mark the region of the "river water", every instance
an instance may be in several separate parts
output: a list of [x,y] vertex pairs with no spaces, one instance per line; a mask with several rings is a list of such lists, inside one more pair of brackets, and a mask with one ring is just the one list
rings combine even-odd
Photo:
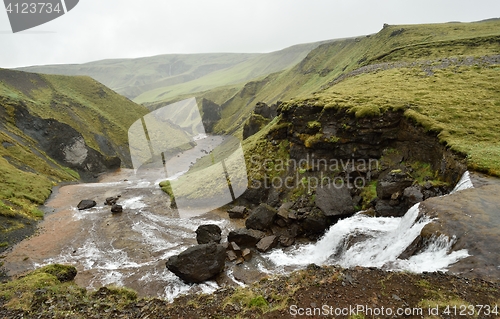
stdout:
[[[42,223],[39,234],[18,244],[5,258],[5,266],[11,276],[50,263],[74,264],[79,271],[75,281],[80,285],[93,289],[110,284],[129,287],[136,290],[142,296],[157,296],[171,300],[183,292],[211,292],[219,287],[214,281],[196,285],[186,285],[165,268],[165,262],[170,256],[177,254],[196,243],[195,229],[201,224],[215,224],[221,227],[224,239],[230,230],[244,226],[241,221],[228,220],[226,212],[217,210],[187,218],[181,218],[167,205],[168,196],[162,192],[157,183],[165,178],[163,167],[149,167],[137,174],[132,170],[123,169],[103,176],[99,183],[68,185],[59,188],[46,204],[50,212]],[[410,245],[430,219],[419,217],[418,203],[401,218],[374,218],[359,214],[340,221],[329,229],[321,240],[315,243],[274,250],[269,253],[254,257],[252,261],[244,266],[251,270],[267,274],[283,273],[306,266],[311,263],[340,265],[344,267],[361,266],[377,267],[392,270],[407,270],[415,272],[445,270],[448,266],[470,255],[466,250],[450,252],[454,238],[436,238],[422,253],[401,261],[398,256]],[[174,160],[184,163],[191,163],[202,155],[201,148],[205,153],[222,141],[207,138],[197,142],[199,147]],[[105,198],[119,195],[124,212],[120,214],[110,214],[110,207],[104,205]],[[80,211],[75,206],[84,198],[97,200],[98,205],[92,209]],[[468,174],[464,176],[455,192],[472,186]],[[184,171],[179,169],[178,176]]]

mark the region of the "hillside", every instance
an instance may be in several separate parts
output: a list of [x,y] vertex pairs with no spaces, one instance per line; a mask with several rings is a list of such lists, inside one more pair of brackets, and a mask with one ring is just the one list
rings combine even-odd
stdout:
[[[498,53],[500,46],[500,24],[498,20],[484,22],[466,23],[452,23],[428,25],[412,25],[386,26],[379,32],[373,35],[335,41],[323,44],[311,52],[299,63],[292,68],[288,70],[272,74],[262,79],[248,82],[241,90],[237,91],[230,87],[231,97],[221,103],[223,116],[216,130],[234,132],[242,129],[241,125],[251,112],[256,102],[264,102],[270,104],[280,100],[287,100],[295,98],[304,98],[333,84],[336,80],[352,71],[375,64],[399,61],[411,62],[416,61],[426,61],[430,63],[438,58],[449,57],[463,57],[470,56],[479,57]],[[196,95],[208,98],[215,95],[209,91]],[[224,95],[224,90],[219,88],[217,95]]]
[[46,75],[0,69],[0,178],[2,186],[0,193],[0,216],[2,228],[0,230],[0,249],[19,239],[16,230],[23,234],[30,232],[24,225],[35,226],[32,221],[43,217],[43,212],[38,209],[50,195],[52,187],[59,182],[93,178],[99,173],[108,169],[131,165],[127,139],[128,128],[133,122],[149,111],[121,96],[89,77],[77,77]]
[[208,90],[223,85],[243,83],[252,79],[289,68],[301,60],[320,43],[298,45],[278,51],[264,54],[215,53],[211,54],[172,54],[133,59],[117,59],[98,61],[75,65],[59,65],[33,66],[19,69],[25,71],[53,74],[78,75],[87,75],[99,81],[119,93],[140,103],[169,99],[178,95]]

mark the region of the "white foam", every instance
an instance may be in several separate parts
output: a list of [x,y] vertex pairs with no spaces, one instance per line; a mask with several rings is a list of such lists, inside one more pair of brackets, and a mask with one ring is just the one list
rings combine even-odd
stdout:
[[[285,250],[275,250],[266,256],[275,264],[280,267],[292,265],[304,266],[313,263],[321,265],[339,265],[346,268],[355,266],[376,267],[392,270],[407,270],[415,272],[442,270],[468,255],[466,250],[449,253],[453,244],[453,240],[443,236],[431,242],[423,251],[407,260],[398,259],[405,250],[420,234],[423,227],[432,221],[428,218],[420,216],[418,203],[407,212],[403,218],[384,218],[370,217],[359,214],[340,221],[331,227],[320,241],[316,243],[303,246],[293,251]],[[361,240],[353,244],[348,244],[353,237],[361,236]]]
[[456,185],[455,188],[449,193],[452,194],[466,189],[473,188],[474,186],[470,178],[470,174],[467,170],[462,176],[460,180]]

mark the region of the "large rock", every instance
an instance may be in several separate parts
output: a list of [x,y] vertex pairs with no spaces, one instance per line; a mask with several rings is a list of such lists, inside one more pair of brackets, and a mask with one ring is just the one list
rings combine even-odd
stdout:
[[226,254],[226,250],[223,245],[219,245],[212,242],[207,244],[199,245],[189,248],[178,255],[170,257],[166,263],[166,267],[185,282],[188,283],[197,283],[205,281],[212,278],[223,271],[225,264]]
[[227,211],[230,219],[240,219],[245,218],[248,212],[248,210],[246,207],[242,206],[235,206]]
[[111,212],[114,213],[122,213],[123,211],[123,207],[121,206],[123,205],[113,204],[111,208]]
[[241,228],[230,232],[228,235],[228,242],[234,242],[238,245],[244,247],[252,247],[256,245],[261,239],[265,237],[265,233],[261,231],[250,229]]
[[274,236],[268,236],[263,238],[258,242],[256,246],[257,250],[261,251],[262,252],[266,252],[273,248],[274,248],[278,245],[279,239],[278,237],[273,235]]
[[316,193],[316,206],[321,209],[323,213],[327,216],[347,216],[351,215],[355,213],[355,209],[352,198],[349,191],[347,187],[339,187],[333,184],[330,184],[325,186],[317,188]]
[[266,231],[272,227],[274,220],[277,214],[277,211],[269,205],[262,203],[256,208],[255,208],[245,222],[245,226],[249,229],[253,229],[262,231]]
[[313,211],[313,212],[306,214],[304,219],[302,221],[302,229],[306,235],[311,236],[319,235],[323,234],[328,227],[328,223],[326,217],[319,211]]
[[95,206],[96,206],[97,203],[93,200],[90,200],[86,199],[81,201],[80,202],[77,206],[78,209],[81,210],[89,209]]
[[390,199],[395,194],[403,194],[404,190],[409,187],[413,184],[414,180],[410,178],[406,173],[400,170],[396,170],[390,172],[384,176],[379,179],[376,187],[377,195],[378,199]]
[[197,228],[196,233],[196,237],[198,244],[207,244],[211,242],[220,243],[221,239],[221,234],[222,232],[219,226],[213,224],[210,224],[206,225],[202,225]]
[[406,188],[403,193],[403,198],[406,202],[409,207],[413,206],[415,204],[420,202],[424,200],[424,196],[422,192],[421,187],[417,185]]

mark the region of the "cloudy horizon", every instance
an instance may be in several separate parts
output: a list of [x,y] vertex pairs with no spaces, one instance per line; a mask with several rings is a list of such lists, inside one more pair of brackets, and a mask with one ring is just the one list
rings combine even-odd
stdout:
[[494,12],[500,12],[500,1],[488,0],[478,0],[471,6],[470,1],[460,0],[437,1],[433,0],[414,1],[386,0],[376,2],[371,0],[344,0],[340,1],[322,0],[272,0],[236,1],[226,0],[198,1],[194,0],[141,2],[126,0],[108,0],[102,3],[95,0],[82,0],[75,8],[63,16],[40,26],[16,34],[12,33],[6,11],[0,9],[0,68],[10,68],[34,65],[81,63],[107,59],[136,58],[167,54],[217,53],[222,52],[247,53],[263,53],[276,51],[298,44],[371,34],[380,31],[384,23],[399,24],[441,23],[453,21],[469,22],[495,18]]

